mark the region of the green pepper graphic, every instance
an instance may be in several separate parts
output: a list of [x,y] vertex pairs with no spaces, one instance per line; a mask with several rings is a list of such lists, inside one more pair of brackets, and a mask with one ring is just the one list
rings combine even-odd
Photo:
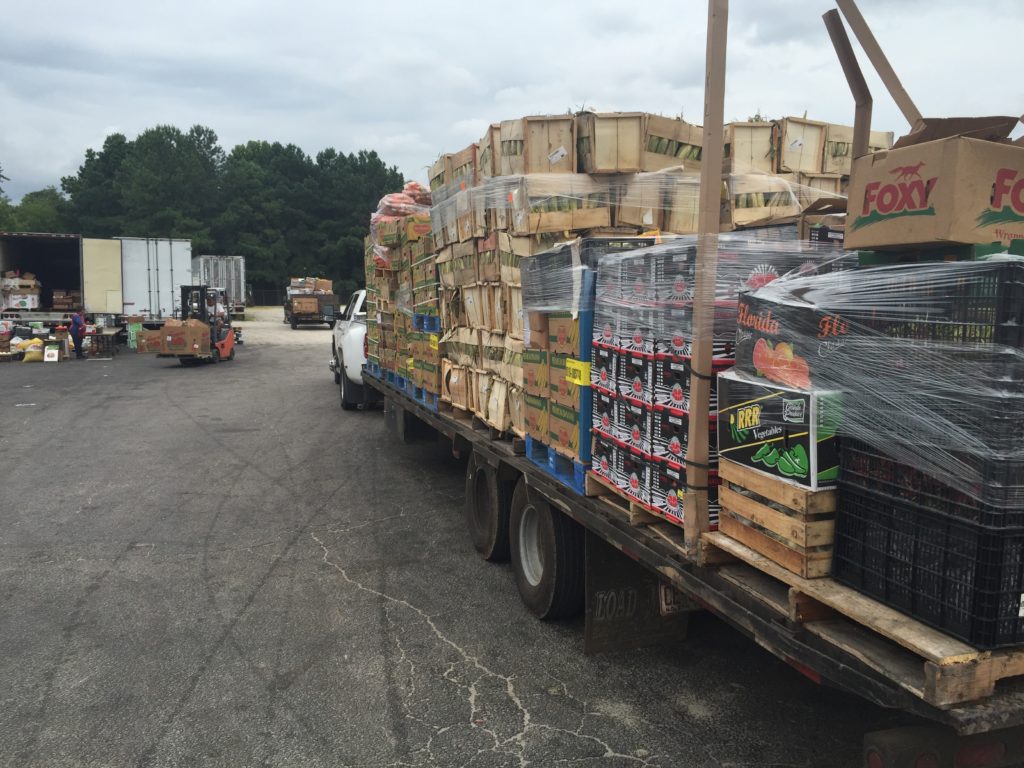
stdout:
[[779,463],[781,456],[775,447],[771,447],[767,454],[761,458],[761,462],[767,467],[774,468]]
[[769,443],[763,443],[751,458],[752,462],[763,462],[768,455],[774,450]]
[[809,459],[803,445],[799,444],[789,450],[787,454],[790,460],[796,469],[796,476],[805,477],[809,474]]

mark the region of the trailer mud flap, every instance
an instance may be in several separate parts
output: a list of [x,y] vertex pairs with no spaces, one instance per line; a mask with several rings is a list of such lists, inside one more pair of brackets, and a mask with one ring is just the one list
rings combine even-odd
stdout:
[[612,651],[619,651],[680,642],[686,638],[689,614],[694,608],[682,595],[666,585],[652,573],[588,530],[586,537],[586,619],[584,637],[584,651],[588,655]]

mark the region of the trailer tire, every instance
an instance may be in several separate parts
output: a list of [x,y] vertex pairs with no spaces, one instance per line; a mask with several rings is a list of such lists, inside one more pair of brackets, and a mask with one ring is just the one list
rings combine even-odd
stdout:
[[472,453],[467,464],[465,494],[465,521],[474,547],[484,560],[491,562],[503,562],[509,560],[509,514],[510,502],[508,485],[500,481],[496,470],[478,458],[477,453]]
[[545,502],[530,497],[523,477],[516,484],[512,497],[510,515],[510,546],[512,566],[517,587],[524,603],[537,617],[545,620],[571,617],[580,614],[584,604],[584,531],[577,523]]

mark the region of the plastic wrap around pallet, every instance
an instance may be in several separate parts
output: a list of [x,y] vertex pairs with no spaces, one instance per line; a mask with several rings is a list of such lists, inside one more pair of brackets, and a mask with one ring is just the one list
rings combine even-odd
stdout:
[[[700,185],[699,172],[684,165],[657,172],[607,176],[564,173],[490,177],[471,187],[462,179],[436,190],[431,215],[434,232],[450,232],[450,240],[481,236],[489,226],[489,218],[500,218],[497,228],[521,235],[612,227],[679,233],[696,233]],[[724,229],[757,227],[795,219],[810,203],[824,196],[841,197],[818,188],[801,185],[787,177],[760,173],[723,175],[721,221]]]
[[[982,504],[967,506],[984,511],[1021,509],[1024,501],[1024,361],[1024,258],[1004,254],[981,260],[884,266],[825,274],[792,275],[741,296],[737,319],[736,368],[755,380],[804,389],[829,389],[843,392],[839,434],[863,445],[844,470],[844,477],[876,479],[894,471],[907,476],[892,481],[915,495],[943,495],[942,485]],[[1024,524],[1024,515],[1013,515],[1014,525]]]

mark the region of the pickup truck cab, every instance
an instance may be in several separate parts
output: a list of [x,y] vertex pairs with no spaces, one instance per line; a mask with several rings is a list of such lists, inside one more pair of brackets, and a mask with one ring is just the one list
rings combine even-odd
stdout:
[[340,387],[340,402],[343,410],[353,410],[364,402],[365,394],[362,379],[362,368],[366,361],[366,291],[361,289],[354,292],[348,302],[344,312],[335,323],[332,336],[332,356],[329,366],[334,374],[335,381]]

